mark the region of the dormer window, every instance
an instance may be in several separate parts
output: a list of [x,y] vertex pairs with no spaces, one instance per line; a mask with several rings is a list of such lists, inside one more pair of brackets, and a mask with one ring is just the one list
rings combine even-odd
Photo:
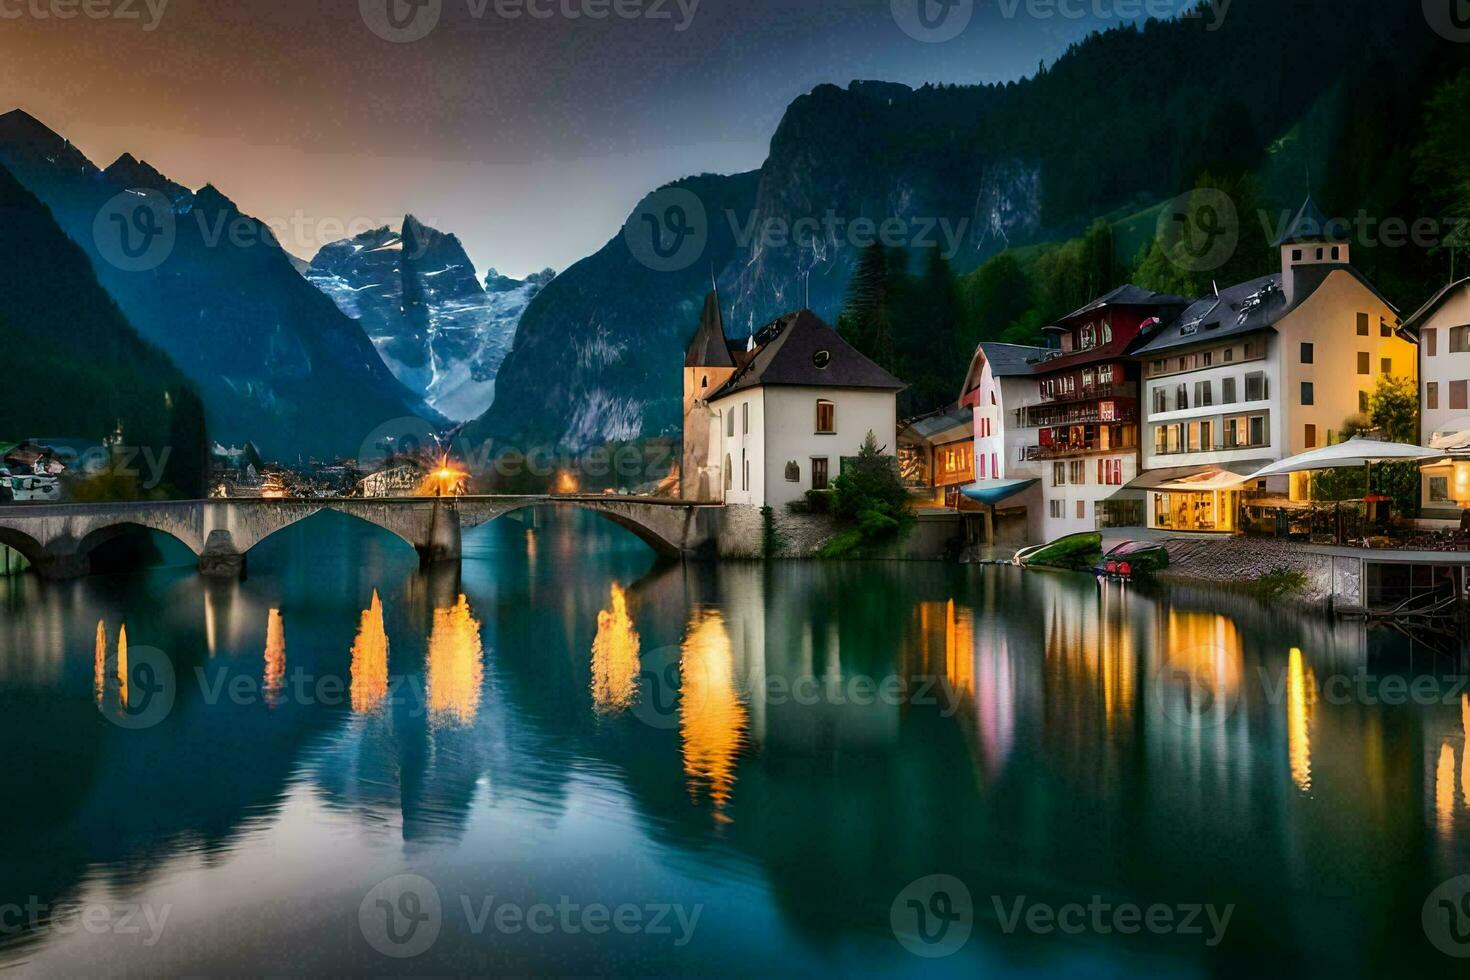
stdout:
[[819,369],[824,370],[831,364],[832,355],[830,350],[818,350],[813,355],[813,365]]
[[1081,329],[1081,348],[1084,350],[1090,349],[1095,346],[1095,330],[1093,324],[1088,324]]

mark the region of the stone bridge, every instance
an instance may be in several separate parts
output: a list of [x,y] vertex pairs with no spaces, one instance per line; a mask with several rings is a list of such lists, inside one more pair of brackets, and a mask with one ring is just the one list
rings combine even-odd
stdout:
[[242,572],[248,552],[270,535],[325,510],[340,512],[382,527],[414,547],[423,563],[460,560],[462,529],[484,524],[512,511],[539,506],[569,507],[594,512],[631,531],[663,557],[690,556],[712,546],[718,532],[720,507],[673,500],[611,496],[485,496],[448,498],[320,499],[229,499],[41,505],[16,504],[0,507],[0,542],[22,553],[45,578],[81,577],[90,571],[90,554],[97,546],[140,527],[171,535],[198,556],[201,573],[234,577]]

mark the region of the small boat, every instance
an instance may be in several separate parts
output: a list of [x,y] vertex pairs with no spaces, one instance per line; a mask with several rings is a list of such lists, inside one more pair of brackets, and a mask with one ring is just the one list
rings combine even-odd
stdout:
[[1047,544],[1025,548],[1018,551],[1013,559],[1014,564],[1024,566],[1043,566],[1083,570],[1094,567],[1101,556],[1101,535],[1096,532],[1082,532],[1065,536]]
[[12,476],[10,482],[14,502],[56,502],[60,500],[60,483],[57,478],[45,476]]
[[1108,551],[1097,574],[1126,579],[1151,575],[1169,566],[1168,550],[1161,543],[1127,541],[1120,544]]

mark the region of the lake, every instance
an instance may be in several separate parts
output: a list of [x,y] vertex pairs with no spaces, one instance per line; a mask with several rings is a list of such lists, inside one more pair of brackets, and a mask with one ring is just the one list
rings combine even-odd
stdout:
[[466,534],[464,565],[421,572],[411,549],[387,533],[331,513],[286,529],[253,551],[244,581],[208,582],[166,545],[163,566],[65,583],[0,578],[0,735],[5,753],[0,872],[0,969],[47,973],[948,974],[1200,975],[1249,970],[1342,976],[1453,967],[1470,944],[1470,704],[1462,654],[1436,652],[1400,636],[1223,593],[1102,584],[1085,575],[932,564],[799,562],[663,565],[632,535],[588,515],[522,512]]

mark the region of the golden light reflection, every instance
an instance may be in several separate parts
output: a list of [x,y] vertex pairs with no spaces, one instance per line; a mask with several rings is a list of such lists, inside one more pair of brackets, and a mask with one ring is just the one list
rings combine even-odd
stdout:
[[610,609],[599,612],[597,633],[592,646],[591,688],[594,710],[601,714],[615,714],[631,708],[637,697],[637,677],[640,667],[640,639],[628,612],[625,591],[615,582],[611,587]]
[[682,738],[684,767],[692,797],[698,799],[702,789],[716,806],[716,819],[726,822],[729,818],[722,812],[733,791],[736,764],[750,722],[747,710],[736,692],[733,645],[722,614],[716,610],[702,610],[693,614],[681,651],[680,729]]
[[286,653],[283,620],[279,609],[273,608],[269,611],[266,646],[264,656],[264,689],[265,701],[268,706],[273,707],[280,703],[286,673]]
[[1462,729],[1464,740],[1462,744],[1461,777],[1461,790],[1465,806],[1470,808],[1470,694],[1462,694]]
[[1290,651],[1287,684],[1287,706],[1288,752],[1292,780],[1303,792],[1309,792],[1312,786],[1310,726],[1314,712],[1316,696],[1316,679],[1311,667],[1305,666],[1301,649],[1293,647]]
[[[1112,596],[1105,593],[1095,608],[1078,597],[1069,601],[1060,597],[1052,608],[1045,650],[1046,686],[1050,695],[1045,706],[1048,713],[1057,716],[1057,731],[1088,732],[1096,723],[1095,718],[1100,708],[1102,725],[1107,733],[1130,731],[1135,713],[1138,655],[1129,622]],[[1093,736],[1082,736],[1092,742]]]
[[1447,740],[1442,744],[1437,767],[1435,796],[1437,823],[1441,837],[1448,839],[1452,836],[1456,798],[1454,750]]
[[1165,667],[1171,677],[1188,680],[1196,696],[1204,695],[1203,705],[1211,712],[1228,713],[1239,697],[1244,671],[1244,643],[1238,628],[1231,619],[1212,613],[1170,611],[1166,630]]
[[353,712],[361,714],[373,711],[385,701],[388,691],[388,667],[389,641],[385,631],[382,605],[378,593],[374,590],[369,608],[361,613],[359,626],[351,652],[351,672],[350,695]]
[[125,709],[129,702],[128,687],[128,656],[126,626],[120,626],[117,655],[117,675],[119,682],[119,691],[120,703]]
[[97,705],[101,707],[105,695],[106,683],[106,633],[105,622],[99,619],[96,630],[94,660],[94,698]]
[[474,617],[465,595],[460,594],[455,606],[445,609],[436,609],[429,643],[427,669],[427,684],[431,718],[442,724],[470,725],[478,714],[484,673],[481,625]]

